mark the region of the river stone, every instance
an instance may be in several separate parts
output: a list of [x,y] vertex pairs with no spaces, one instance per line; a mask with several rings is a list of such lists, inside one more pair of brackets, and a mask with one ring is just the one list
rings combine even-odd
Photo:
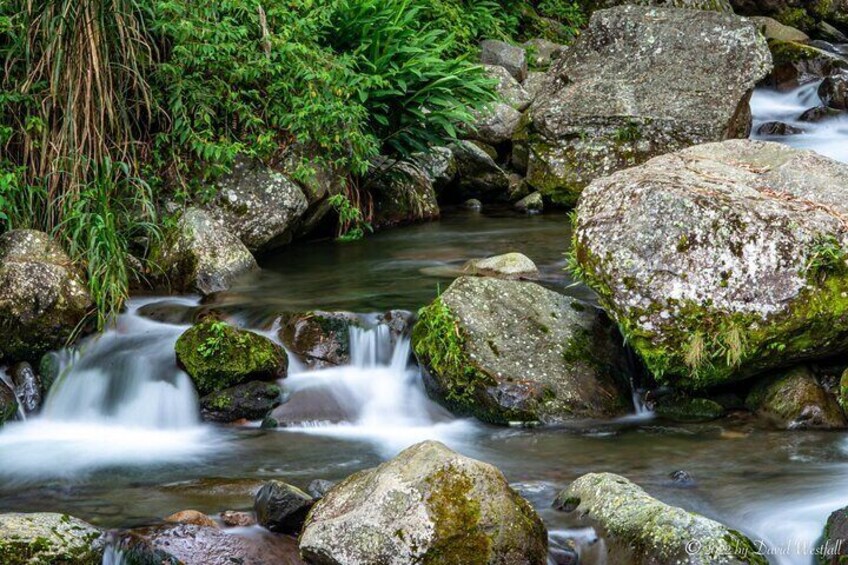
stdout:
[[269,339],[256,333],[234,327],[224,322],[208,318],[182,333],[175,344],[177,362],[191,377],[199,393],[204,396],[253,379],[280,379],[286,376],[288,360],[285,350],[280,346]]
[[449,147],[434,147],[425,152],[415,153],[409,158],[413,163],[419,167],[430,180],[439,195],[443,189],[444,189],[452,184],[456,178],[457,174],[457,164],[453,153]]
[[838,110],[848,110],[848,74],[842,74],[825,78],[819,87],[818,94],[824,105],[830,108]]
[[573,247],[577,273],[598,293],[599,299],[651,371],[661,381],[695,389],[741,379],[763,370],[844,351],[848,343],[848,272],[845,262],[848,239],[848,166],[816,154],[775,143],[746,140],[734,140],[693,147],[595,181],[585,190],[577,211]]
[[13,390],[6,385],[4,381],[0,378],[0,426],[7,421],[15,419],[18,411],[18,401]]
[[525,79],[528,71],[526,52],[524,48],[512,45],[502,41],[494,40],[485,40],[480,43],[480,57],[483,64],[500,66],[507,70],[514,79],[520,83]]
[[516,142],[529,144],[528,183],[559,205],[573,206],[584,187],[593,179],[643,162],[654,156],[701,143],[748,136],[751,121],[749,101],[753,87],[771,70],[771,57],[765,40],[748,19],[711,11],[623,6],[593,13],[589,26],[549,71],[551,77],[542,93],[538,94],[528,112],[529,120],[516,135]]
[[533,192],[515,203],[514,206],[517,210],[528,214],[541,213],[544,208],[543,195],[539,192]]
[[361,322],[355,314],[344,312],[311,311],[303,313],[289,314],[282,316],[278,335],[282,343],[304,363],[308,368],[315,369],[348,364],[350,360],[350,327],[361,327]]
[[539,273],[535,263],[525,255],[515,252],[504,254],[483,259],[473,259],[467,262],[463,268],[463,272],[470,275],[485,276],[489,276],[507,279],[532,278],[536,278]]
[[373,469],[358,472],[338,484],[316,503],[309,515],[299,540],[302,555],[308,562],[335,565],[378,563],[386,565],[402,565],[410,563],[427,563],[544,565],[547,557],[547,531],[530,505],[511,489],[501,472],[491,465],[461,455],[434,441],[426,441],[406,449],[393,459]]
[[206,395],[200,399],[201,416],[203,420],[224,423],[228,423],[243,419],[250,420],[260,420],[282,403],[280,387],[273,383],[257,381],[252,381],[247,383],[234,386]]
[[324,479],[315,479],[310,482],[307,488],[307,493],[315,499],[323,498],[330,489],[337,484],[336,482]]
[[750,540],[740,533],[712,520],[681,508],[668,505],[652,497],[641,488],[624,477],[610,473],[590,473],[580,477],[558,495],[554,507],[572,515],[576,525],[592,527],[605,543],[608,562],[638,565],[675,564],[701,565],[709,563],[767,565],[767,560],[756,552],[756,548]]
[[509,189],[509,179],[506,173],[497,165],[492,157],[480,147],[471,141],[463,140],[450,145],[456,160],[459,178],[457,190],[451,192],[452,199],[459,201],[475,198],[485,202],[490,202],[504,199]]
[[101,565],[103,547],[100,542],[101,532],[93,526],[83,521],[65,514],[51,513],[0,513],[0,562],[4,565],[50,565],[57,564],[90,565]]
[[45,233],[33,230],[13,230],[0,235],[0,331],[3,335],[0,345],[0,361],[11,362],[23,360],[36,361],[49,350],[62,348],[92,308],[92,302],[83,277],[60,246]]
[[211,518],[205,514],[196,510],[182,510],[164,518],[164,521],[170,523],[187,524],[201,526],[205,526],[217,528],[218,524]]
[[255,497],[254,508],[258,523],[271,531],[293,535],[297,535],[300,531],[308,512],[315,502],[312,497],[298,488],[278,480],[272,480],[265,483]]
[[773,57],[774,68],[763,84],[783,92],[795,89],[801,85],[816,81],[835,74],[848,67],[848,59],[834,54],[814,46],[795,42],[774,40],[769,40],[768,44]]
[[775,121],[763,123],[757,130],[757,135],[774,136],[778,136],[795,135],[803,133],[803,130],[783,122]]
[[40,408],[42,400],[42,386],[40,378],[35,372],[32,366],[26,362],[20,362],[13,366],[11,370],[11,375],[15,390],[15,394],[19,401],[23,410],[27,414],[31,414],[35,412]]
[[251,512],[227,510],[220,513],[219,516],[224,525],[230,527],[247,527],[256,525],[257,523],[255,515]]
[[764,16],[759,16],[750,18],[758,27],[762,34],[769,40],[804,43],[808,42],[810,39],[807,34],[793,27],[784,24],[770,17]]
[[440,213],[433,184],[425,173],[412,162],[389,159],[384,158],[375,164],[370,171],[367,186],[372,198],[373,209],[372,228],[378,229],[437,219]]
[[808,367],[799,366],[777,377],[766,377],[757,382],[748,394],[746,406],[781,429],[795,430],[816,429],[841,429],[846,427],[846,419],[835,396],[828,393],[822,388]]
[[166,236],[160,247],[154,251],[152,259],[160,268],[168,286],[173,290],[179,292],[187,292],[196,291],[206,295],[220,291],[227,290],[236,279],[249,272],[258,269],[255,259],[242,242],[207,212],[196,208],[187,208],[181,216],[176,230]]
[[425,372],[425,383],[428,393],[451,410],[462,415],[473,415],[486,422],[497,424],[517,422],[557,422],[580,417],[610,417],[622,415],[631,409],[620,337],[602,313],[571,298],[556,293],[534,283],[475,277],[460,277],[435,301],[421,310],[412,337],[413,350]]
[[520,112],[526,109],[529,105],[531,101],[529,95],[518,81],[503,67],[496,65],[483,65],[487,76],[491,79],[496,80],[495,91],[500,96],[501,101]]
[[299,186],[283,174],[251,159],[241,157],[236,159],[231,172],[217,179],[217,197],[209,209],[211,215],[217,219],[252,252],[267,251],[291,242],[295,226],[307,210],[309,203],[306,196]]

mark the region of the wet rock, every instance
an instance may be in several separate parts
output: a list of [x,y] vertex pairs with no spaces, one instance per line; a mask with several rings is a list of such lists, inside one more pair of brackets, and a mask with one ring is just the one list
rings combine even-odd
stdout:
[[827,119],[839,116],[843,114],[837,110],[824,106],[819,106],[817,107],[811,108],[802,113],[798,120],[803,122],[818,123]]
[[592,527],[605,542],[607,562],[635,564],[676,563],[693,565],[717,562],[717,555],[723,563],[738,565],[745,564],[767,565],[767,560],[757,553],[752,542],[742,534],[714,521],[684,509],[668,505],[650,496],[641,488],[624,477],[610,473],[590,473],[577,479],[557,496],[554,507],[573,516],[576,525]]
[[844,30],[848,30],[848,0],[835,0],[823,2],[811,2],[800,0],[729,0],[737,14],[749,16],[770,16],[784,24],[798,28],[813,36],[820,36],[830,29],[841,35],[834,25],[838,26]]
[[18,409],[18,401],[13,390],[10,388],[0,378],[0,426],[7,421],[15,419]]
[[40,408],[42,401],[42,385],[39,377],[35,372],[30,364],[26,362],[20,362],[13,366],[11,370],[11,375],[15,388],[15,394],[21,406],[26,414],[30,414],[35,412]]
[[4,336],[0,343],[0,361],[11,362],[25,360],[34,362],[47,352],[64,346],[82,320],[89,314],[92,304],[83,276],[74,266],[66,253],[45,233],[33,230],[12,230],[0,235],[0,332]]
[[[299,557],[295,540],[289,537],[258,530],[247,533],[237,533],[216,528],[182,524],[135,530],[130,534],[142,538],[151,548],[164,554],[175,558],[183,565],[224,565],[247,564],[303,565],[304,561]],[[146,561],[160,565],[159,561]]]
[[781,429],[795,430],[814,429],[840,429],[846,427],[846,420],[835,397],[824,391],[808,367],[802,366],[791,370],[778,377],[766,377],[757,382],[746,399],[746,406]]
[[749,99],[753,88],[771,70],[771,57],[765,40],[748,20],[719,12],[625,6],[594,12],[587,29],[552,67],[545,91],[537,95],[528,112],[529,119],[513,140],[529,146],[528,183],[559,205],[573,206],[584,187],[594,179],[643,162],[655,156],[705,142],[748,136],[750,125]]
[[281,404],[282,399],[280,387],[273,383],[256,381],[234,386],[204,396],[200,399],[201,417],[206,421],[229,423],[244,419],[249,421],[260,420]]
[[488,77],[497,81],[495,86],[495,90],[503,103],[520,112],[526,109],[529,105],[531,101],[529,94],[525,91],[521,84],[503,67],[496,65],[484,65],[485,70]]
[[256,496],[254,503],[254,510],[258,523],[270,531],[294,535],[299,533],[309,511],[315,502],[311,496],[296,487],[280,481],[273,480],[265,483]]
[[315,479],[308,484],[307,493],[315,499],[323,498],[330,489],[337,484],[336,482],[323,479]]
[[541,192],[534,192],[515,203],[514,206],[517,210],[528,214],[541,213],[544,209],[544,204]]
[[696,482],[688,472],[684,470],[677,470],[670,473],[669,476],[670,479],[675,486],[683,488],[690,488],[696,486]]
[[57,352],[50,352],[41,357],[38,366],[38,374],[41,380],[44,393],[48,392],[59,376],[62,368],[61,357]]
[[507,199],[514,202],[522,199],[529,194],[529,186],[524,178],[518,174],[512,173],[508,175],[510,184]]
[[477,199],[469,199],[464,202],[464,208],[478,211],[482,209],[482,202]]
[[101,534],[100,530],[83,521],[65,514],[51,513],[0,513],[0,563],[11,565],[71,564],[78,565],[101,565],[103,547],[100,542]]
[[181,334],[175,345],[177,362],[191,377],[199,393],[205,395],[254,379],[274,380],[285,377],[288,363],[287,355],[284,349],[264,336],[245,330],[239,329],[224,322],[208,318]]
[[378,324],[385,325],[389,328],[392,345],[395,346],[400,338],[409,336],[416,317],[412,311],[399,310],[390,310],[379,317]]
[[332,196],[344,193],[346,185],[346,171],[332,165],[322,158],[322,151],[314,147],[308,147],[296,142],[287,147],[280,163],[280,172],[288,179],[298,179],[297,183],[305,196],[308,203],[307,209],[293,225],[292,237],[296,239],[310,234],[321,227],[325,218],[329,215],[333,208],[329,201]]
[[434,188],[428,176],[419,168],[411,162],[382,159],[369,171],[368,188],[372,197],[373,211],[372,227],[378,229],[437,219],[440,213]]
[[231,172],[217,180],[218,195],[208,212],[215,218],[231,233],[240,239],[251,252],[264,252],[291,242],[297,223],[307,210],[309,203],[306,196],[299,186],[280,172],[265,166],[260,162],[246,158],[238,158]]
[[653,411],[661,418],[678,422],[704,422],[721,418],[726,412],[722,405],[712,400],[704,398],[694,398],[684,395],[669,395],[659,400]]
[[577,273],[599,294],[600,300],[650,370],[661,382],[697,390],[747,377],[764,370],[841,352],[846,348],[848,273],[844,260],[848,234],[844,218],[848,208],[844,187],[848,186],[848,165],[777,143],[735,140],[693,147],[596,181],[584,191],[577,214],[573,245]]
[[208,294],[228,289],[235,280],[247,273],[258,269],[257,263],[245,245],[207,212],[196,208],[188,208],[182,214],[174,231],[166,235],[159,247],[153,250],[152,261],[162,269],[162,283],[175,292],[197,292]]
[[485,40],[480,43],[480,48],[481,52],[480,57],[483,64],[500,66],[507,70],[514,79],[520,83],[526,78],[528,70],[527,58],[525,49],[497,40]]
[[429,179],[438,194],[444,189],[452,184],[456,178],[457,174],[457,163],[452,151],[447,147],[434,147],[425,153],[416,153],[411,156],[411,161],[420,168]]
[[229,511],[224,511],[219,514],[221,520],[227,527],[247,527],[256,525],[256,519],[253,513],[249,512],[237,511],[227,510]]
[[531,259],[520,253],[513,252],[482,259],[473,259],[467,262],[463,268],[463,272],[470,275],[497,277],[507,279],[525,279],[538,277],[539,272],[536,266]]
[[780,91],[792,90],[800,86],[832,75],[842,69],[848,67],[848,61],[842,57],[833,54],[813,46],[789,41],[770,40],[768,44],[772,54],[774,63],[774,69],[763,83]]
[[824,105],[830,108],[838,110],[848,110],[848,74],[844,74],[825,78],[819,87],[818,94]]
[[164,521],[170,523],[186,524],[191,525],[212,527],[217,528],[218,524],[211,518],[205,514],[195,510],[185,510],[173,514],[165,518]]
[[348,364],[350,360],[350,328],[362,326],[356,315],[348,312],[334,312],[315,311],[282,316],[279,337],[286,347],[310,368],[321,368]]
[[809,41],[810,37],[805,33],[793,27],[785,25],[774,19],[766,16],[758,16],[750,18],[758,27],[766,39],[789,42],[805,43]]
[[467,138],[478,140],[488,144],[497,145],[511,140],[517,129],[521,120],[521,113],[509,105],[501,102],[491,104],[476,113],[476,118],[474,123],[466,134]]
[[776,136],[795,135],[803,133],[801,129],[782,122],[773,121],[764,123],[758,128],[757,132],[759,135],[772,136]]
[[310,562],[332,564],[361,563],[478,563],[484,564],[539,565],[546,563],[547,533],[543,524],[530,505],[511,489],[502,474],[494,466],[457,454],[438,442],[427,441],[409,448],[379,467],[354,474],[334,487],[311,511],[299,540],[302,555]]
[[562,45],[542,38],[534,38],[525,42],[523,46],[529,57],[531,67],[537,69],[544,69],[548,67],[557,59],[561,56],[566,48]]
[[622,364],[624,360],[620,337],[601,313],[574,300],[529,282],[508,281],[492,278],[460,277],[437,299],[421,311],[412,336],[413,350],[425,372],[425,384],[429,394],[454,412],[497,424],[516,422],[554,422],[583,417],[610,417],[625,414],[630,408],[629,389]]
[[492,157],[477,145],[467,140],[452,143],[451,147],[456,159],[459,176],[457,190],[455,196],[459,198],[475,198],[485,202],[489,202],[504,199],[509,189],[509,180],[506,174],[495,162]]
[[295,427],[304,425],[325,424],[336,424],[342,422],[350,422],[357,415],[357,410],[341,400],[333,391],[320,387],[307,387],[292,393],[285,403],[274,409],[263,424],[269,427]]
[[843,565],[848,559],[848,508],[842,508],[831,513],[827,520],[822,537],[818,542],[817,547],[822,548],[822,555],[817,557],[817,562],[821,565]]

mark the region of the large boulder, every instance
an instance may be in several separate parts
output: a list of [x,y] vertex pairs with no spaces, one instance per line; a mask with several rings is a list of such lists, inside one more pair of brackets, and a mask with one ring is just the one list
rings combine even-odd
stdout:
[[481,62],[488,65],[495,65],[500,66],[507,70],[514,79],[520,83],[526,78],[528,70],[528,63],[525,49],[499,40],[486,40],[481,42],[480,47],[480,52]]
[[521,121],[521,113],[508,104],[501,102],[495,102],[476,112],[474,124],[470,128],[466,135],[470,139],[475,139],[488,144],[497,145],[511,140],[518,128]]
[[610,473],[591,473],[580,477],[558,495],[554,504],[557,509],[573,515],[574,525],[591,526],[605,542],[606,558],[610,563],[627,563],[637,565],[654,565],[660,563],[698,565],[709,563],[767,565],[768,561],[756,551],[756,546],[742,534],[710,519],[678,507],[668,505],[652,497],[637,485],[623,477]]
[[833,109],[840,110],[848,110],[848,73],[838,75],[825,78],[819,87],[818,94],[823,104]]
[[603,314],[591,307],[533,283],[474,277],[460,277],[434,302],[421,310],[412,335],[413,350],[425,372],[425,383],[429,394],[456,413],[475,416],[484,421],[499,424],[515,422],[553,422],[582,417],[610,417],[625,414],[631,407],[627,388],[621,339]]
[[510,184],[507,174],[497,165],[492,157],[479,146],[469,140],[461,140],[451,145],[450,148],[455,158],[458,175],[458,180],[455,189],[449,192],[442,192],[443,198],[456,202],[460,202],[469,198],[477,198],[485,202],[489,202],[506,199]]
[[348,364],[350,360],[350,327],[361,327],[361,322],[355,314],[344,312],[311,311],[311,312],[284,315],[280,320],[279,338],[292,353],[296,354],[308,368],[317,369]]
[[252,252],[267,251],[288,243],[292,240],[297,224],[308,208],[310,202],[299,186],[282,173],[267,167],[255,160],[238,157],[231,171],[217,180],[217,195],[209,210],[211,215],[217,219]]
[[457,164],[452,150],[447,147],[434,147],[425,152],[415,153],[409,158],[413,163],[424,172],[430,180],[438,194],[453,183],[457,176]]
[[92,304],[84,279],[65,252],[45,233],[32,230],[13,230],[0,235],[0,344],[0,361],[37,360],[47,351],[64,346],[80,323],[90,312]]
[[361,563],[437,563],[543,565],[547,558],[547,533],[542,522],[528,503],[510,488],[503,475],[491,465],[457,454],[438,442],[427,441],[408,448],[396,457],[376,468],[356,473],[332,488],[311,510],[299,540],[302,555],[311,563],[342,565]]
[[766,369],[844,351],[848,343],[848,246],[848,166],[811,152],[793,149],[781,144],[744,140],[734,140],[698,146],[654,159],[645,164],[593,182],[584,192],[577,211],[573,245],[574,271],[598,293],[601,302],[656,377],[685,387],[702,388],[742,378]]
[[103,553],[100,530],[83,521],[65,514],[51,513],[8,513],[0,515],[0,563],[7,565],[51,565],[55,564],[100,565]]
[[234,327],[222,321],[216,320],[210,317],[197,324],[180,335],[175,346],[177,362],[191,377],[199,393],[204,396],[253,379],[264,379],[269,380],[285,378],[288,364],[287,354],[282,347],[261,335]]
[[803,365],[776,377],[766,377],[756,383],[749,393],[745,403],[748,408],[768,420],[778,428],[792,430],[821,429],[840,429],[846,427],[846,419],[835,396],[825,391],[808,368]]
[[251,271],[258,269],[258,265],[250,252],[238,238],[227,230],[223,224],[211,216],[208,212],[195,208],[188,208],[181,214],[175,230],[166,235],[160,246],[152,252],[152,260],[160,270],[164,283],[174,291],[181,292],[195,291],[206,294],[227,290],[236,279]]
[[278,480],[272,480],[265,483],[256,495],[254,502],[254,510],[259,524],[271,531],[293,535],[299,534],[308,513],[315,501],[311,496],[298,488]]
[[753,87],[771,70],[771,57],[765,40],[748,19],[711,11],[625,6],[595,12],[587,29],[549,71],[550,78],[529,109],[529,119],[515,139],[529,148],[528,182],[555,202],[567,206],[574,205],[582,189],[595,178],[644,162],[649,158],[700,143],[748,136],[751,122],[749,100]]
[[259,381],[252,381],[208,394],[200,399],[201,417],[206,421],[228,423],[243,419],[250,420],[260,420],[282,403],[282,396],[281,389],[275,383]]
[[372,227],[378,229],[438,219],[440,212],[436,198],[436,193],[430,178],[414,163],[407,161],[398,161],[391,159],[382,159],[373,166],[367,181],[367,188],[372,197],[373,211]]

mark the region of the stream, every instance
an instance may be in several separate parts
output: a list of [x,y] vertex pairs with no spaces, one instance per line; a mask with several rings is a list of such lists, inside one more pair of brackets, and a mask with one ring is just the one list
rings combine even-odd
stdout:
[[[349,366],[307,372],[293,359],[288,378],[281,382],[285,394],[336,407],[335,423],[319,419],[294,428],[264,430],[255,425],[217,426],[200,422],[197,396],[188,377],[174,365],[173,344],[202,304],[197,297],[138,297],[107,333],[84,340],[76,349],[59,353],[63,373],[52,387],[40,416],[6,424],[0,431],[0,511],[63,511],[102,527],[121,528],[153,523],[176,511],[193,508],[213,515],[222,510],[251,508],[251,491],[265,479],[279,478],[304,488],[313,479],[339,480],[360,469],[372,467],[422,439],[436,439],[469,456],[492,462],[537,509],[549,529],[553,549],[570,537],[579,539],[582,563],[595,563],[592,531],[574,531],[565,516],[549,508],[557,492],[583,473],[606,471],[623,474],[659,498],[726,523],[774,549],[773,564],[810,564],[812,549],[830,512],[848,504],[848,443],[844,434],[820,432],[773,432],[730,419],[708,424],[670,424],[644,415],[611,422],[580,422],[561,428],[498,428],[454,417],[426,397],[405,338],[394,343],[386,326],[353,331]],[[216,298],[214,305],[245,326],[276,339],[273,322],[280,312],[315,309],[378,313],[393,309],[417,310],[448,285],[465,260],[521,250],[538,264],[542,284],[590,301],[591,291],[572,282],[563,269],[570,228],[564,212],[524,217],[509,210],[486,209],[482,212],[448,209],[440,221],[377,234],[355,243],[317,242],[296,244],[263,261],[263,269]],[[814,104],[815,88],[808,85],[788,94],[758,91],[752,100],[755,125],[772,120],[788,121]],[[808,132],[780,140],[848,162],[848,120],[805,126]],[[684,469],[695,481],[682,487],[669,477]]]

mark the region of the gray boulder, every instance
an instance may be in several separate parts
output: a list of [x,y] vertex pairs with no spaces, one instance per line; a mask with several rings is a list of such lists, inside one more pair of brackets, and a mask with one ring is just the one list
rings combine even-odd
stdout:
[[0,361],[12,362],[22,360],[36,361],[49,350],[62,348],[92,308],[92,302],[83,277],[66,253],[45,233],[32,230],[13,230],[0,235],[0,353]]
[[460,277],[435,301],[420,311],[412,336],[413,351],[425,372],[425,384],[430,395],[456,413],[473,416],[496,425],[518,422],[556,422],[577,418],[620,416],[631,408],[620,338],[600,311],[533,283],[474,277]]
[[547,81],[550,77],[544,72],[535,71],[529,73],[527,78],[522,85],[531,102],[537,97],[540,92],[543,92]]
[[338,484],[316,503],[309,515],[299,540],[301,554],[311,563],[342,565],[365,563],[396,565],[411,563],[464,563],[526,565],[544,565],[547,558],[547,533],[542,522],[527,502],[511,489],[500,471],[488,464],[457,454],[438,442],[427,441],[409,448],[379,467],[354,474]]
[[604,541],[607,562],[640,565],[654,565],[660,563],[699,565],[710,563],[767,565],[768,561],[756,551],[756,546],[742,534],[710,519],[678,507],[668,505],[652,497],[637,485],[621,476],[610,473],[590,473],[580,477],[558,495],[554,505],[557,509],[572,515],[575,525],[592,527]]
[[473,142],[462,140],[451,145],[451,149],[456,159],[458,175],[457,189],[447,196],[452,196],[454,200],[461,201],[471,198],[476,198],[482,201],[487,202],[504,199],[509,189],[510,184],[508,176],[495,162],[489,154]]
[[493,103],[475,113],[476,118],[466,135],[469,139],[475,139],[491,145],[497,145],[511,140],[521,121],[521,113],[506,103]]
[[496,40],[486,40],[481,42],[480,47],[481,52],[480,57],[483,64],[500,66],[506,69],[514,79],[520,83],[525,79],[528,71],[526,52],[522,47],[515,46],[505,42]]
[[532,278],[538,277],[539,272],[533,261],[523,254],[514,252],[504,254],[483,259],[474,259],[467,261],[463,268],[463,272],[470,275],[485,276],[490,276],[507,279]]
[[764,377],[751,389],[746,400],[746,406],[781,429],[795,430],[816,429],[841,429],[846,427],[846,419],[835,396],[828,393],[822,388],[808,367],[799,366],[776,377]]
[[373,209],[372,228],[378,229],[438,219],[440,213],[433,184],[427,175],[412,162],[389,159],[380,159],[371,169],[367,185],[372,198]]
[[457,175],[457,165],[456,160],[450,148],[446,147],[434,147],[424,153],[416,153],[411,156],[411,161],[420,168],[429,179],[438,194],[453,183]]
[[848,506],[837,510],[830,514],[827,520],[822,536],[817,545],[825,548],[824,554],[817,557],[817,563],[821,565],[843,565],[848,558]]
[[746,140],[733,140],[693,147],[595,181],[584,191],[577,213],[573,245],[574,271],[598,293],[601,302],[657,379],[695,390],[743,378],[764,370],[841,352],[848,346],[848,267],[845,262],[848,245],[848,165],[780,144]]
[[0,563],[8,565],[44,565],[53,564],[100,565],[103,553],[103,545],[100,540],[101,534],[100,530],[83,521],[65,514],[51,513],[0,513]]
[[254,510],[259,524],[271,531],[293,535],[297,535],[300,531],[308,512],[315,502],[311,496],[296,487],[280,481],[274,480],[265,483],[256,495],[254,503]]
[[188,208],[182,214],[174,231],[166,236],[159,248],[154,251],[152,259],[161,271],[163,280],[173,291],[182,292],[196,291],[206,295],[228,289],[236,279],[252,271],[257,270],[258,266],[252,254],[238,238],[228,231],[222,223],[212,217],[208,212],[195,208]]
[[226,227],[228,231],[240,239],[251,252],[267,251],[286,244],[292,240],[297,224],[307,210],[309,203],[306,196],[299,186],[283,174],[253,160],[242,158],[236,160],[232,172],[217,180],[218,195],[208,212]]
[[498,80],[495,88],[502,102],[521,112],[529,106],[531,99],[520,83],[503,67],[495,65],[484,65],[487,74],[491,79]]
[[771,57],[765,40],[748,19],[711,11],[625,6],[594,12],[588,27],[549,71],[551,78],[528,110],[530,119],[523,130],[516,135],[516,142],[529,146],[528,182],[556,203],[567,206],[574,205],[582,189],[595,178],[642,163],[651,157],[701,143],[748,136],[751,122],[749,100],[753,87],[771,70]]

